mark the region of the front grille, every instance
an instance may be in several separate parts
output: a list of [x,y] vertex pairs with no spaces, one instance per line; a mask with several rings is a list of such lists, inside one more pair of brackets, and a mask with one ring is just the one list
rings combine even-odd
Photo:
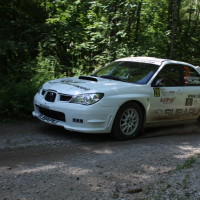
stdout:
[[52,91],[48,91],[45,97],[45,100],[49,102],[54,102],[56,97],[56,93]]
[[39,110],[40,113],[46,116],[60,121],[64,121],[65,123],[65,114],[61,112],[55,111],[48,109],[38,106],[37,106]]

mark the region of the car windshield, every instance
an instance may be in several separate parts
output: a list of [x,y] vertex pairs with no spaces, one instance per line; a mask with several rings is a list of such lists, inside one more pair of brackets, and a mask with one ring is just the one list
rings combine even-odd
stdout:
[[157,70],[159,66],[154,64],[137,62],[123,61],[118,61],[110,64],[93,73],[92,76],[93,76],[110,79],[122,81],[138,84],[142,84],[143,85],[148,83],[148,82]]

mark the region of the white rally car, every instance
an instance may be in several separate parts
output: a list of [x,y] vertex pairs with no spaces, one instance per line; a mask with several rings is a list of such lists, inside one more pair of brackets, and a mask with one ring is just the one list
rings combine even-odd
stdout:
[[89,76],[84,76],[65,78],[49,81],[45,83],[34,97],[34,108],[33,115],[43,121],[54,125],[61,126],[68,130],[89,133],[111,133],[117,139],[121,140],[133,138],[141,132],[144,124],[163,122],[186,120],[197,120],[200,116],[200,68],[187,63],[165,59],[161,59],[146,57],[129,57],[116,60]]

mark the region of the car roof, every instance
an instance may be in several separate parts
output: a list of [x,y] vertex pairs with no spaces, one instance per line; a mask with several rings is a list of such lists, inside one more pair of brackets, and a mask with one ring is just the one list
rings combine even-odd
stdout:
[[163,59],[151,57],[126,57],[124,58],[118,59],[115,61],[123,61],[138,62],[147,63],[151,64],[160,65],[163,63],[161,62],[167,61],[171,61],[168,59]]
[[167,64],[173,63],[174,64],[178,64],[187,65],[193,67],[199,71],[200,71],[200,67],[192,65],[192,64],[186,62],[173,60],[169,59],[164,59],[152,57],[127,57],[119,59],[118,59],[113,62],[122,61],[137,62],[152,64],[161,66],[161,65],[164,61]]

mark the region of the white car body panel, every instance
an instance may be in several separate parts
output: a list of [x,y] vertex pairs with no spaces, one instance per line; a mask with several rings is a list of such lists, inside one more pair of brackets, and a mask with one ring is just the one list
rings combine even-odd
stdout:
[[[57,96],[55,102],[47,102],[41,94],[36,93],[34,100],[34,104],[42,107],[61,112],[65,109],[66,122],[62,122],[58,120],[52,120],[40,114],[36,106],[32,115],[37,117],[41,120],[48,123],[53,124],[64,127],[65,129],[73,131],[78,131],[90,133],[106,133],[111,131],[113,121],[117,111],[120,106],[126,102],[134,99],[140,101],[146,107],[148,107],[149,100],[149,95],[144,95],[144,93],[148,93],[149,86],[144,88],[139,85],[135,85],[133,90],[133,84],[129,83],[129,84],[117,81],[111,80],[107,80],[101,79],[98,84],[91,88],[91,82],[82,80],[78,83],[78,79],[76,76],[75,78],[55,80],[44,84],[43,89],[53,90],[57,92]],[[104,92],[104,98],[100,101],[93,105],[88,106],[70,103],[62,102],[59,101],[59,94],[65,94],[66,90],[71,95],[75,95],[85,93]],[[78,119],[83,119],[84,123],[76,123],[74,127],[73,118]],[[61,85],[58,81],[62,81],[65,80]],[[87,128],[84,128],[85,124],[87,124]],[[132,89],[133,94],[130,94]],[[121,91],[119,95],[119,90]]]
[[[155,73],[147,84],[142,85],[95,77],[97,81],[85,80],[78,77],[58,79],[50,81],[44,84],[41,91],[36,94],[34,98],[34,110],[32,115],[47,123],[63,127],[68,130],[89,133],[107,133],[111,132],[113,123],[117,112],[122,105],[130,101],[136,101],[144,108],[143,110],[145,117],[145,124],[150,123],[180,120],[197,119],[200,115],[200,87],[195,86],[185,87],[153,87],[152,83],[154,79],[163,67],[168,63],[183,64],[196,69],[200,73],[200,67],[195,67],[187,63],[162,59],[139,57],[134,58],[124,58],[116,61],[125,61],[151,63],[160,66],[159,70]],[[88,93],[103,93],[104,97],[96,103],[92,105],[83,105],[75,103],[70,103],[66,101],[60,101],[60,95],[68,95],[72,96]],[[38,106],[48,112],[48,110],[57,112],[62,113],[66,120],[55,119],[41,114]],[[56,95],[55,102],[49,102],[45,100],[45,94],[41,93],[45,91],[53,91]]]

